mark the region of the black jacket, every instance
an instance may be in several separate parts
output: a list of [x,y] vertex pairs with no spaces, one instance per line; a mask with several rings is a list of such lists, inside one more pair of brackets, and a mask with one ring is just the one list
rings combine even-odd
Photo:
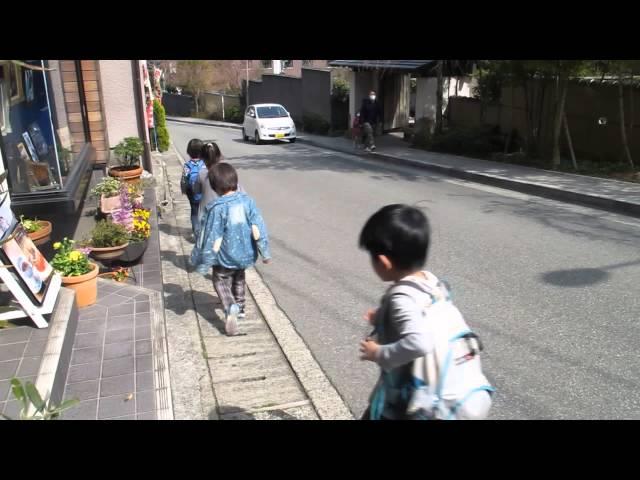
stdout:
[[360,119],[361,123],[369,123],[373,125],[377,124],[381,119],[381,113],[379,105],[377,101],[372,101],[368,98],[364,98],[362,104],[360,111]]

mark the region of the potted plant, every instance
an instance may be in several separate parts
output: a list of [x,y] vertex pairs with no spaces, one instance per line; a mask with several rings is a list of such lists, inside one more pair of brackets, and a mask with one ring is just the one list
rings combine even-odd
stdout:
[[133,182],[138,180],[144,171],[140,165],[140,158],[144,151],[143,143],[138,137],[127,137],[120,142],[114,149],[114,153],[119,160],[119,165],[109,169],[109,176],[120,178],[127,182]]
[[35,245],[38,246],[50,241],[50,235],[52,231],[52,223],[48,221],[33,219],[28,219],[21,215],[20,217],[20,221],[22,225]]
[[130,234],[130,242],[123,256],[123,260],[129,262],[137,261],[144,253],[148,245],[148,240],[151,234],[151,227],[149,222],[150,210],[141,208],[133,210],[133,228]]
[[85,244],[90,250],[93,257],[100,260],[111,260],[120,257],[128,245],[129,234],[124,226],[106,220],[102,220],[97,223],[90,234],[90,239]]
[[94,197],[100,197],[100,209],[103,213],[107,214],[120,207],[120,197],[119,195],[121,187],[123,183],[120,179],[112,177],[104,177],[91,191],[91,195]]
[[112,213],[112,217],[113,223],[120,225],[126,229],[129,235],[129,244],[125,250],[123,260],[127,262],[132,262],[138,260],[144,253],[147,247],[147,240],[150,235],[150,225],[148,221],[150,215],[150,211],[143,208],[134,208],[132,204],[126,188],[122,188],[120,193],[121,203],[121,207]]
[[53,247],[56,253],[51,262],[52,267],[60,274],[63,285],[74,290],[76,303],[79,308],[91,305],[96,302],[97,294],[97,276],[100,268],[94,263],[90,262],[87,256],[87,250],[79,250],[74,248],[74,241],[65,237],[63,241],[54,243]]

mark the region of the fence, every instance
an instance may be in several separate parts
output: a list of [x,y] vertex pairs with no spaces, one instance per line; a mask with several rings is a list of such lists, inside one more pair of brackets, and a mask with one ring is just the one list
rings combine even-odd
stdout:
[[[622,152],[618,87],[607,83],[584,84],[573,80],[568,87],[565,108],[574,149],[578,158],[614,161],[623,159]],[[527,113],[524,92],[521,87],[505,87],[502,91],[500,101],[494,104],[483,104],[477,99],[458,97],[451,97],[449,101],[448,121],[451,127],[477,127],[483,125],[498,126],[503,133],[507,133],[515,129],[522,138],[527,128]],[[543,155],[550,155],[554,113],[554,83],[548,83],[544,86],[545,94],[542,100],[537,102],[536,109],[541,112],[538,128],[540,133]],[[624,91],[625,113],[625,122],[630,150],[634,158],[640,158],[640,126],[634,123],[634,107],[640,99],[640,88],[629,89],[627,85]],[[565,156],[569,155],[564,131],[561,138],[561,147]],[[606,125],[600,122],[601,117],[606,119]]]
[[[243,109],[240,96],[236,95],[230,95],[210,92],[202,94],[200,98],[200,114],[210,119],[241,122],[243,117]],[[170,116],[185,117],[194,116],[196,108],[194,98],[189,95],[180,95],[165,93],[163,95],[163,103],[165,108],[166,114]],[[233,115],[235,109],[236,114]]]

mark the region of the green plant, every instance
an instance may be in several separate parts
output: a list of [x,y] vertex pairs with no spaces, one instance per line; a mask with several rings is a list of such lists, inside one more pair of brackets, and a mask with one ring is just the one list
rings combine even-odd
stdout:
[[239,107],[234,105],[225,111],[225,119],[232,123],[242,123],[244,118],[243,111]]
[[114,149],[114,153],[119,159],[121,166],[130,167],[139,165],[140,157],[144,151],[144,147],[142,141],[137,137],[125,137]]
[[333,82],[331,96],[334,101],[345,102],[349,99],[349,83],[345,80],[339,77],[336,77]]
[[120,187],[122,182],[118,179],[113,177],[104,177],[91,191],[91,197],[98,197],[102,195],[106,197],[113,197],[119,195]]
[[92,247],[103,248],[120,246],[125,244],[128,242],[129,234],[125,227],[106,220],[102,220],[96,224],[90,234],[90,238],[87,244]]
[[329,132],[330,128],[330,124],[324,118],[317,114],[313,113],[303,113],[303,128],[305,132],[312,133],[316,133],[320,134],[325,135]]
[[[52,420],[58,418],[61,413],[79,403],[79,399],[70,399],[57,406],[52,404],[51,400],[45,401],[33,383],[27,382],[23,385],[19,379],[13,378],[11,381],[13,395],[22,405],[19,417],[20,420]],[[7,420],[14,420],[2,413],[2,417]],[[28,413],[32,406],[35,410],[33,414]]]
[[24,218],[24,215],[20,215],[20,222],[24,228],[27,232],[28,233],[33,233],[37,231],[42,227],[36,217],[33,220]]
[[157,147],[160,152],[164,152],[169,149],[170,141],[169,132],[166,125],[166,114],[165,109],[159,100],[155,99],[153,102],[153,107],[155,123],[156,127]]
[[434,135],[431,141],[430,150],[461,155],[467,155],[482,158],[489,157],[492,152],[502,152],[504,149],[504,137],[500,135],[499,130],[495,127],[486,126],[478,128],[460,128],[450,130],[438,135]]
[[51,262],[52,267],[63,276],[68,277],[84,275],[92,270],[88,259],[86,250],[79,250],[74,248],[75,241],[65,237],[63,241],[54,243],[53,247],[56,253]]

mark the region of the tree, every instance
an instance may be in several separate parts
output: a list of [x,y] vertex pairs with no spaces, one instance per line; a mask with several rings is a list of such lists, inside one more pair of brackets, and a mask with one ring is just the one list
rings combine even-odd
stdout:
[[177,65],[176,82],[192,93],[194,97],[197,114],[200,110],[200,97],[206,91],[211,89],[215,83],[214,64],[208,60],[180,60]]
[[633,170],[635,167],[629,146],[629,139],[627,135],[626,128],[624,100],[624,88],[625,76],[629,84],[630,92],[631,113],[632,117],[630,123],[630,135],[633,130],[633,76],[640,71],[640,61],[634,60],[599,60],[594,62],[604,78],[605,75],[610,74],[614,75],[617,79],[618,95],[618,101],[620,121],[620,129],[622,148],[626,160]]

